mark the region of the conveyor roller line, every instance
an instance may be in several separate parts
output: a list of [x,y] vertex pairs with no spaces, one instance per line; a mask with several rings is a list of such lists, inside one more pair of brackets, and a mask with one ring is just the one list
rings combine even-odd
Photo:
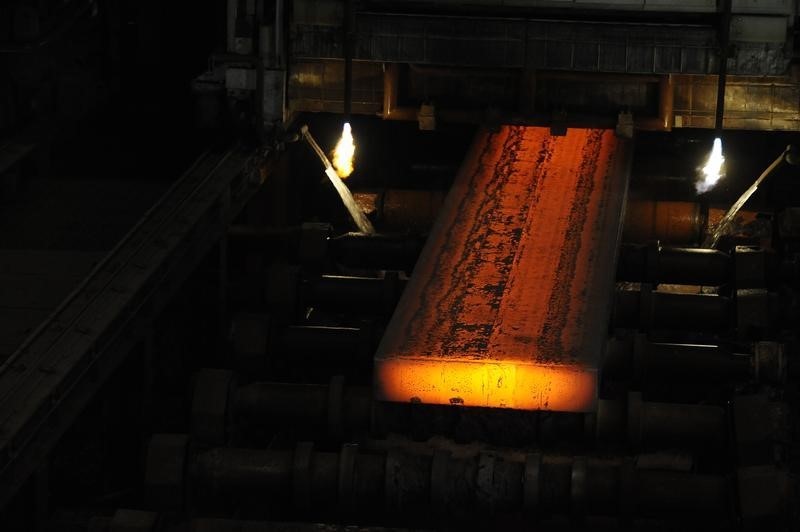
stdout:
[[618,240],[629,171],[630,145],[609,130],[570,129],[564,137],[552,137],[547,128],[504,126],[494,133],[480,132],[455,182],[384,337],[375,359],[376,397],[382,400],[537,410],[593,411],[597,397],[597,373],[601,355],[597,340],[604,337],[610,309]]
[[361,449],[356,445],[344,444],[340,451],[320,451],[303,441],[293,449],[254,449],[219,447],[192,450],[171,444],[176,435],[154,435],[147,449],[148,472],[181,467],[167,485],[157,473],[145,477],[145,495],[154,505],[168,510],[179,506],[188,493],[196,494],[195,504],[212,506],[231,497],[246,501],[250,495],[253,503],[295,510],[307,516],[309,511],[346,510],[349,518],[367,518],[377,510],[401,517],[429,518],[435,512],[458,524],[482,516],[527,514],[527,518],[578,511],[597,515],[660,516],[697,520],[701,518],[727,519],[731,515],[729,502],[732,489],[730,480],[723,475],[647,469],[636,463],[638,457],[577,455],[480,451],[456,447],[425,452],[395,448],[389,451]]
[[[304,430],[312,434],[326,433],[340,440],[368,433],[374,437],[387,433],[408,433],[411,425],[443,426],[432,418],[441,413],[440,407],[373,401],[369,387],[348,384],[342,376],[333,376],[328,384],[306,384],[271,382],[254,382],[238,385],[231,371],[204,369],[196,375],[192,412],[193,438],[211,444],[224,444],[229,424],[238,435],[258,428]],[[543,413],[537,424],[537,412],[490,409],[497,426],[504,425],[522,433],[520,426],[540,425],[537,430],[520,439],[520,446],[533,445],[546,446],[550,443],[582,440],[586,443],[595,438],[598,445],[627,443],[631,449],[664,449],[719,450],[724,448],[728,431],[725,408],[712,405],[642,401],[641,394],[631,393],[626,400],[599,399],[596,413],[581,414],[567,413]],[[457,409],[464,417],[470,416],[470,425],[480,425],[486,409]]]

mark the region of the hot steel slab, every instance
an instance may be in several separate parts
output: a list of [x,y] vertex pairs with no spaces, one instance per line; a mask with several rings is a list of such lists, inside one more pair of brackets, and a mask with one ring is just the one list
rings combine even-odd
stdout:
[[375,392],[378,400],[580,412],[592,411],[596,405],[598,375],[614,286],[614,271],[627,188],[631,149],[630,142],[616,137],[613,131],[597,129],[569,129],[566,136],[551,136],[548,128],[505,126],[494,132],[480,131],[454,183],[375,357]]

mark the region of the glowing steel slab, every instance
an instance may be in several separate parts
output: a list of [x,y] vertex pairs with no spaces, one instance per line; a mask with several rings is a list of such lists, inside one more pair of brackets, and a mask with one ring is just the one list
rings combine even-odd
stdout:
[[570,129],[565,137],[552,137],[547,128],[504,126],[496,133],[480,132],[457,177],[374,359],[376,398],[390,401],[581,412],[594,410],[597,396],[597,376],[613,292],[614,271],[628,178],[631,147],[608,130]]

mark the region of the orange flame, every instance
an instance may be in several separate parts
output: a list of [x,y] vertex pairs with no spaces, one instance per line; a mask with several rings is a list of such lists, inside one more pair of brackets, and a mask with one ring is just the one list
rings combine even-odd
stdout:
[[354,171],[354,164],[355,146],[350,124],[344,123],[342,134],[334,150],[332,163],[335,168],[337,173],[340,178],[346,178]]
[[720,138],[715,138],[712,150],[702,170],[702,177],[696,183],[696,189],[699,194],[709,191],[715,186],[723,176],[723,166],[725,159],[722,150],[722,143]]

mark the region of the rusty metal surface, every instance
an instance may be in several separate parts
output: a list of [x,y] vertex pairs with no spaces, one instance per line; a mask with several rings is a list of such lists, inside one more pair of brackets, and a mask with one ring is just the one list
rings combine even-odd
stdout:
[[[726,83],[723,125],[725,129],[767,130],[800,130],[800,85],[785,76],[765,77],[729,76]],[[713,128],[716,108],[717,77],[713,75],[703,76],[680,76],[674,76],[675,89],[674,98],[674,127]]]
[[548,410],[589,411],[595,408],[598,366],[609,315],[619,231],[627,186],[630,148],[609,130],[570,129],[564,137],[551,137],[547,128],[504,126],[496,133],[480,132],[450,193],[376,355],[376,396],[382,400]]
[[623,241],[627,242],[644,243],[656,240],[676,245],[697,244],[704,236],[704,219],[702,206],[695,202],[640,200],[630,200],[626,208],[626,215],[623,225]]

